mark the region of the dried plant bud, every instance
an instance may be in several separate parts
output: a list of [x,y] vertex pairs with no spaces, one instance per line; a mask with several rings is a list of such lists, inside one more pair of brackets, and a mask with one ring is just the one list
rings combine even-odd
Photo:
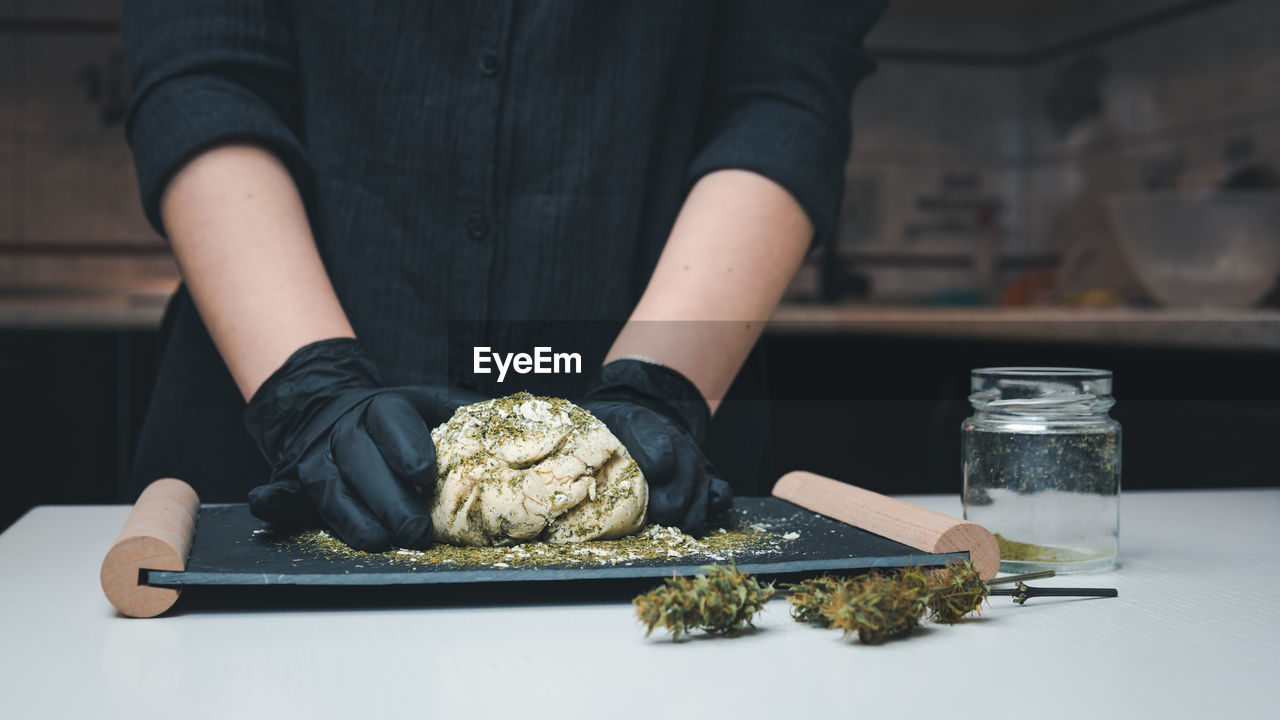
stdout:
[[874,573],[837,585],[820,609],[830,627],[840,629],[847,635],[856,634],[864,644],[877,644],[889,639],[909,634],[918,624],[925,611],[928,592],[927,578],[920,569],[908,568],[889,575]]
[[791,615],[796,620],[820,627],[829,627],[830,622],[821,610],[822,606],[828,602],[832,593],[839,587],[849,581],[828,575],[824,575],[786,586],[791,593],[788,599],[792,606]]
[[990,590],[969,561],[958,561],[948,565],[947,570],[927,572],[917,567],[908,567],[890,573],[874,572],[857,578],[844,578],[826,575],[789,585],[793,619],[817,626],[839,628],[847,635],[856,633],[862,642],[872,645],[908,634],[918,625],[927,608],[934,622],[954,624],[965,615],[978,609]]
[[969,561],[958,561],[949,564],[946,571],[937,574],[931,587],[927,605],[930,612],[930,619],[937,623],[954,624],[960,621],[966,614],[979,610],[989,591],[988,585],[982,580],[978,572]]
[[729,566],[715,565],[702,568],[703,573],[693,577],[673,577],[662,586],[634,598],[638,619],[647,625],[646,638],[658,625],[673,633],[674,640],[696,628],[711,634],[730,635],[739,631],[745,626],[753,626],[752,619],[774,595],[773,584],[763,585],[749,575],[741,573],[734,564]]

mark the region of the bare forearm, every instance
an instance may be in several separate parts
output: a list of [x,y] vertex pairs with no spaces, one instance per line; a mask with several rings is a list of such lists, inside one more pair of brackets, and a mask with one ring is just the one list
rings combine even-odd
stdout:
[[697,386],[714,411],[737,373],[802,260],[814,231],[808,217],[790,194],[771,180],[747,171],[727,170],[705,175],[690,192],[642,298],[611,349],[606,362],[632,355],[646,356],[682,373]]
[[286,168],[272,154],[253,146],[229,145],[207,151],[189,162],[171,181],[162,200],[162,217],[186,285],[241,393],[247,398],[299,347],[321,339],[354,336],[319,257],[299,193]]

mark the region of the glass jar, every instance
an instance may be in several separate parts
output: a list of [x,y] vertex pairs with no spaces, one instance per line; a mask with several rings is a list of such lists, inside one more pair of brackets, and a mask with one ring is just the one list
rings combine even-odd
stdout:
[[1121,450],[1120,425],[1107,415],[1112,405],[1112,373],[1106,370],[1045,367],[998,367],[973,370],[969,400],[975,412],[961,425],[964,486],[964,517],[994,532],[1001,549],[1001,571],[1021,573],[1052,569],[1060,573],[1092,571],[1113,566],[1117,553]]

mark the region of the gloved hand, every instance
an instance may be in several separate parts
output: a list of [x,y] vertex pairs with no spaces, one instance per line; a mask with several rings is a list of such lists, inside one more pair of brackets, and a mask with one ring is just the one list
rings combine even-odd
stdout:
[[725,511],[732,505],[732,491],[700,449],[710,420],[709,408],[696,387],[677,371],[654,363],[625,359],[606,364],[591,384],[580,405],[604,422],[636,460],[649,485],[648,519],[662,525],[676,525],[686,532],[695,533],[702,531],[709,516]]
[[412,486],[434,488],[436,465],[430,428],[449,419],[456,407],[482,398],[456,390],[427,386],[389,388],[381,386],[374,367],[355,339],[339,338],[312,343],[298,350],[264,383],[249,401],[244,417],[246,427],[273,468],[271,481],[249,492],[249,508],[255,516],[271,523],[295,528],[322,521],[354,549],[383,551],[391,544],[408,548],[424,548],[432,544],[432,526],[428,504]]

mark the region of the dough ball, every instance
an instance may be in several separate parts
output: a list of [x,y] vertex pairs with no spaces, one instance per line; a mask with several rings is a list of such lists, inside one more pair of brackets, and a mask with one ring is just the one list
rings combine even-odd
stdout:
[[586,410],[562,399],[537,397],[522,393],[461,407],[449,421],[431,431],[439,465],[431,509],[435,540],[464,546],[509,545],[539,539],[559,543],[618,538],[638,531],[644,524],[648,498],[647,484],[637,464],[608,428]]

